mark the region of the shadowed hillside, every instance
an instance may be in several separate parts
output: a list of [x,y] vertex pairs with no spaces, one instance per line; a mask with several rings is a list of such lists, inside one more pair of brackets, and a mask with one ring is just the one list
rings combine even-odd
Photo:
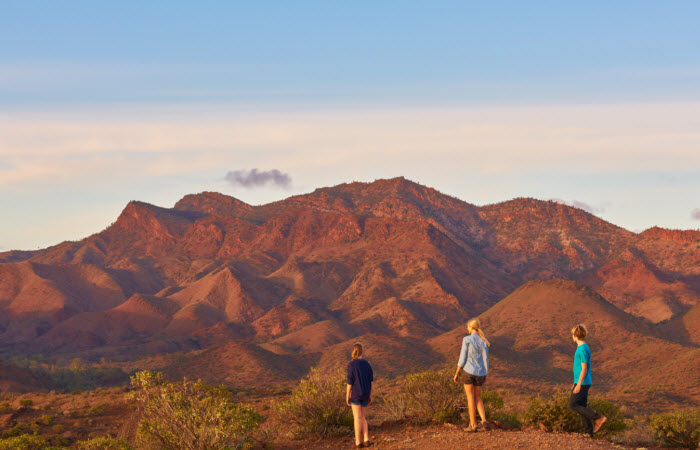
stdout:
[[[639,373],[654,377],[652,369],[664,372],[655,355],[662,354],[678,368],[694,369],[688,355],[697,345],[696,313],[700,292],[700,233],[653,228],[641,234],[631,233],[579,209],[548,201],[520,199],[479,207],[402,178],[344,184],[260,206],[251,206],[229,196],[208,192],[185,196],[172,209],[131,201],[112,226],[78,242],[67,242],[39,251],[0,253],[0,350],[5,354],[42,353],[47,360],[64,361],[77,356],[93,362],[103,357],[137,366],[140,361],[162,361],[161,369],[235,383],[276,381],[271,366],[287,363],[296,377],[314,363],[329,367],[346,359],[344,347],[361,338],[378,345],[375,362],[392,376],[454,359],[463,324],[472,316],[482,315],[499,351],[493,354],[502,369],[500,376],[518,380],[546,364],[536,382],[545,385],[565,380],[570,350],[566,333],[572,322],[585,321],[592,327],[602,381],[614,388],[611,374],[640,358],[647,362]],[[232,355],[237,344],[253,368],[248,376],[235,375],[235,366],[216,361],[218,353]],[[185,355],[190,364],[163,356],[174,351]],[[612,343],[639,343],[632,349]]]

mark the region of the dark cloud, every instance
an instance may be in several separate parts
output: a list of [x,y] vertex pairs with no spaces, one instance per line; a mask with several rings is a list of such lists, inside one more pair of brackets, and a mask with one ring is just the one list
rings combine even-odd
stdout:
[[695,220],[700,220],[700,208],[696,208],[691,211],[691,218]]
[[233,171],[229,171],[224,178],[234,186],[240,186],[248,188],[252,188],[271,184],[280,187],[286,188],[290,186],[292,181],[290,176],[276,169],[265,171],[260,171],[257,169],[253,169],[249,171],[245,170]]

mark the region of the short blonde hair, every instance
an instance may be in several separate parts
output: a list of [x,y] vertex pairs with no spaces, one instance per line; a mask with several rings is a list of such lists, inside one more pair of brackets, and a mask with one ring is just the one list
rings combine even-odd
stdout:
[[363,348],[361,343],[358,342],[353,345],[353,347],[351,355],[353,360],[357,359],[361,356],[363,352]]
[[578,324],[578,325],[573,328],[572,328],[571,332],[573,336],[577,338],[579,340],[585,340],[586,336],[588,335],[586,327],[582,324]]

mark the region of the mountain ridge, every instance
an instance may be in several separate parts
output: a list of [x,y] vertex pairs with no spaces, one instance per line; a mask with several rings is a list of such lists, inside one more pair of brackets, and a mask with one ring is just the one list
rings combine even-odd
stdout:
[[[162,351],[197,352],[245,340],[248,358],[276,359],[270,353],[293,358],[297,374],[310,364],[329,364],[340,359],[342,346],[364,335],[397,351],[411,352],[418,338],[430,341],[461,328],[468,318],[487,314],[521,289],[556,279],[566,279],[572,292],[587,288],[597,300],[655,336],[661,331],[675,337],[649,348],[667,346],[679,355],[696,344],[697,329],[692,324],[700,298],[700,233],[655,228],[634,234],[580,209],[550,201],[522,198],[479,207],[401,177],[369,183],[345,183],[257,207],[215,192],[186,195],[170,209],[135,201],[129,202],[113,225],[78,242],[65,242],[36,252],[0,252],[0,351],[37,353],[50,349],[52,358],[103,357],[137,360]],[[434,347],[420,345],[420,364],[433,364],[448,356]],[[538,351],[553,361],[562,359],[561,349],[546,347]],[[257,381],[265,382],[266,364],[261,363]],[[527,363],[515,356],[504,362],[512,366]],[[226,365],[218,376],[223,380],[240,379],[226,375]],[[334,357],[324,354],[324,345],[333,350]],[[213,349],[205,359],[215,361]]]

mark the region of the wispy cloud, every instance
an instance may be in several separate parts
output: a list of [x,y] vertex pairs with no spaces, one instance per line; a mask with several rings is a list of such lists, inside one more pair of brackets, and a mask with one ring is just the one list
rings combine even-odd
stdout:
[[591,214],[597,215],[605,212],[605,209],[601,207],[594,207],[587,203],[581,201],[575,200],[569,202],[565,200],[557,198],[553,198],[548,200],[562,204],[580,209],[585,211]]
[[234,186],[240,186],[248,188],[261,187],[259,186],[272,185],[285,188],[290,187],[292,179],[289,175],[276,169],[265,171],[260,171],[256,168],[251,170],[245,170],[229,171],[226,175],[224,179]]
[[696,208],[691,211],[691,218],[694,220],[700,220],[700,208]]

